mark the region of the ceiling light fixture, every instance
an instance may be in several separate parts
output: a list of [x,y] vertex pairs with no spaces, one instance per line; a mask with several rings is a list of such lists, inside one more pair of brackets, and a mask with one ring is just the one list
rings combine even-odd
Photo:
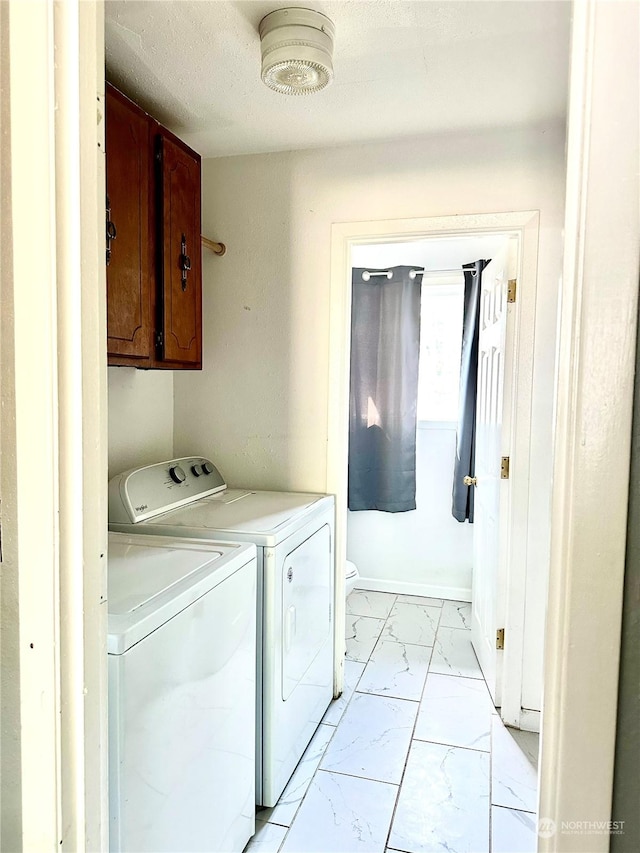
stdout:
[[332,52],[335,29],[333,22],[326,16],[314,10],[299,8],[286,8],[272,12],[263,18],[259,26],[262,56],[262,80],[270,88],[283,94],[300,95],[320,91],[333,80]]

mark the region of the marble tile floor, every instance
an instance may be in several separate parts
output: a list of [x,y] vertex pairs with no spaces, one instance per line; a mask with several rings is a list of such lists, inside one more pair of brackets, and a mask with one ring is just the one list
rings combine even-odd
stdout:
[[345,680],[344,694],[332,703],[276,807],[256,813],[256,833],[245,853],[411,853],[533,853],[536,849],[537,735],[506,728],[495,711],[470,642],[470,604],[413,596],[355,590],[347,601]]

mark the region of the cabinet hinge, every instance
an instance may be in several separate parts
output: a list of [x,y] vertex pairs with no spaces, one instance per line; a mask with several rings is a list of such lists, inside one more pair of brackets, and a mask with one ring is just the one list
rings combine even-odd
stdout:
[[516,303],[517,280],[516,279],[508,280],[507,301],[509,303]]
[[163,347],[164,339],[162,330],[155,333],[156,347],[162,348]]
[[501,457],[501,479],[509,479],[510,475],[510,457]]
[[496,650],[504,650],[505,630],[506,629],[502,628],[497,630],[496,635]]
[[111,245],[112,241],[116,239],[117,232],[115,224],[111,219],[111,209],[109,196],[107,194],[106,199],[106,266],[109,266],[111,261],[112,251]]

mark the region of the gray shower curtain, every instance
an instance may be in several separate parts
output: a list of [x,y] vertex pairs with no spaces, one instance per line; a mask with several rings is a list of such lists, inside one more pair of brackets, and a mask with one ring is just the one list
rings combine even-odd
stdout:
[[464,485],[463,478],[468,475],[474,477],[475,467],[475,437],[477,384],[481,280],[483,270],[490,260],[479,260],[473,263],[463,265],[465,281],[462,348],[461,357],[459,412],[453,484],[452,515],[460,522],[468,521],[473,524],[474,512],[474,487]]
[[[420,322],[421,271],[411,278],[410,273],[415,267],[399,266],[379,271],[369,269],[371,279],[363,281],[363,268],[352,270],[352,310],[348,505],[350,510],[378,510],[388,512],[402,512],[415,509],[415,463]],[[392,272],[391,279],[374,272]]]

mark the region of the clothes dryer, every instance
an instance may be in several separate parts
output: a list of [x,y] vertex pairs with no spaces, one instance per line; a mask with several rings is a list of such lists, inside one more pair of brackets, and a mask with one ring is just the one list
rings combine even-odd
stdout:
[[109,524],[112,531],[254,543],[257,547],[258,601],[256,804],[272,807],[276,803],[333,697],[334,496],[317,494],[229,489],[211,460],[201,457],[186,457],[123,472],[109,483]]

